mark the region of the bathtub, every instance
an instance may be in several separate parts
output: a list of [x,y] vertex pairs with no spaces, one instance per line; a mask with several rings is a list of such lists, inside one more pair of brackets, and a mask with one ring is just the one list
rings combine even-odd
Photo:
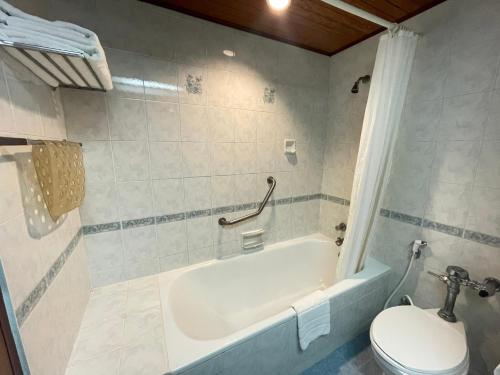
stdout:
[[[186,373],[204,363],[207,368],[199,373],[224,373],[221,368],[228,364],[221,362],[221,355],[259,335],[288,322],[291,328],[295,323],[295,311],[290,307],[293,302],[318,289],[326,293],[334,309],[340,307],[335,302],[336,296],[347,295],[349,291],[367,292],[369,284],[387,273],[387,267],[371,259],[367,263],[364,270],[353,277],[336,283],[335,274],[338,257],[338,249],[330,239],[320,234],[316,234],[267,246],[261,251],[225,260],[216,260],[160,274],[160,289],[166,345],[170,373]],[[286,340],[293,341],[293,331]],[[332,333],[336,332],[334,321]],[[262,368],[258,373],[267,373]],[[350,298],[345,298],[344,305]],[[364,285],[364,290],[358,289]],[[209,361],[215,358],[219,361]]]

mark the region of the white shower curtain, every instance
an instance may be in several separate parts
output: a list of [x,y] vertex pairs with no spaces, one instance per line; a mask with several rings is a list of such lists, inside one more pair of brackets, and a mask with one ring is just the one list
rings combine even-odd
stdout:
[[417,34],[403,28],[389,32],[381,37],[379,42],[363,125],[351,196],[351,204],[348,221],[348,228],[337,269],[337,279],[341,280],[354,274],[362,269],[367,255],[367,244],[375,218],[379,211],[379,206],[385,181],[389,174],[393,150],[405,99],[408,83],[417,42]]

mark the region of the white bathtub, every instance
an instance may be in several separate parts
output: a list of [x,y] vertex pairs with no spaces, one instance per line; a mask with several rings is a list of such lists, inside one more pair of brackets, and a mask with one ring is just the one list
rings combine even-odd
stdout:
[[330,298],[374,278],[389,270],[384,265],[370,260],[364,270],[352,278],[335,283],[335,273],[338,256],[338,249],[328,237],[318,234],[266,246],[262,251],[225,260],[216,260],[168,272],[160,275],[160,286],[166,343],[170,372],[178,372],[188,366],[201,362],[250,337],[264,330],[294,317],[294,310],[290,308],[292,302],[318,289],[324,290]]

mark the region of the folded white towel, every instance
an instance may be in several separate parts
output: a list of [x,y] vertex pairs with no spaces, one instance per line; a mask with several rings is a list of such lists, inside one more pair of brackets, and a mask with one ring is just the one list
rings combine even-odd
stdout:
[[317,338],[330,333],[330,306],[329,301],[323,291],[316,291],[292,304],[292,308],[296,311],[297,316],[298,334],[300,346],[302,350],[306,350],[310,343]]
[[[0,0],[0,38],[8,41],[48,48],[55,48],[81,54],[90,65],[105,90],[111,90],[113,86],[104,51],[96,34],[89,30],[70,23],[59,21],[52,22],[22,12],[4,1]],[[70,58],[81,74],[92,88],[101,88],[92,72],[84,62],[77,59]],[[70,68],[66,72],[77,84],[84,83]],[[33,69],[33,64],[24,58],[19,60],[40,76],[40,68]],[[33,54],[35,59],[49,70],[52,71],[43,57]],[[57,82],[51,78],[45,79],[48,74],[44,73],[42,79],[53,86],[57,86]],[[54,74],[65,84],[68,79],[61,79],[58,74]]]

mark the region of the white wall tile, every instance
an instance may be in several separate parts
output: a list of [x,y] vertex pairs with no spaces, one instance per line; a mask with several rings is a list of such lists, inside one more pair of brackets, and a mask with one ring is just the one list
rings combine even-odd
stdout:
[[85,197],[82,205],[80,209],[81,218],[84,225],[96,224],[100,224],[119,220],[117,193],[116,187],[114,182],[88,183],[85,187]]
[[108,141],[91,141],[83,143],[83,155],[85,171],[85,178],[87,182],[94,183],[110,183],[114,182],[113,157],[112,159],[111,143]]
[[500,142],[496,141],[492,142],[485,141],[482,146],[476,178],[476,185],[484,187],[500,188],[500,163],[497,162],[500,160]]
[[482,138],[483,130],[488,114],[488,95],[484,94],[471,94],[462,96],[447,98],[444,100],[442,116],[437,133],[437,138],[441,140],[478,140]]
[[82,141],[95,140],[109,140],[109,133],[105,99],[103,93],[90,92],[81,90],[67,89],[61,90],[61,97],[63,102],[67,132],[70,139]]
[[150,174],[149,167],[149,154],[148,143],[143,141],[112,141],[112,148],[117,181],[145,180],[149,178]]
[[146,106],[149,128],[149,138],[153,141],[180,141],[180,121],[179,108],[178,104],[162,102],[146,101]]
[[212,208],[219,207],[230,206],[235,204],[235,196],[234,198],[235,185],[234,180],[236,176],[228,175],[230,176],[214,176],[211,178],[212,196]]
[[154,208],[157,215],[185,212],[183,179],[178,179],[154,180],[153,183],[153,188]]
[[209,123],[207,120],[207,111],[206,107],[197,105],[180,105],[181,123],[181,135],[183,141],[204,142],[209,140]]
[[120,217],[122,220],[137,219],[151,216],[153,212],[152,207],[152,195],[150,183],[149,181],[130,181],[128,182],[120,182],[117,184],[118,192],[118,197],[120,204]]
[[205,247],[212,242],[212,236],[211,217],[201,217],[187,220],[187,228],[188,248],[189,250],[194,249]]
[[433,178],[443,182],[463,184],[469,184],[473,182],[478,160],[481,145],[479,141],[452,141],[448,142],[437,142],[435,159],[433,163]]
[[143,60],[144,66],[143,65],[144,73],[144,82],[146,99],[151,100],[173,102],[178,102],[178,81],[177,77],[178,71],[178,67],[176,64],[165,61],[157,60],[148,58]]
[[211,163],[210,144],[205,142],[182,142],[183,175],[186,177],[205,176],[211,176]]
[[185,199],[186,211],[193,210],[206,209],[211,208],[211,181],[210,177],[196,177],[192,178],[184,178]]
[[2,177],[2,184],[0,184],[0,225],[15,217],[19,216],[23,212],[22,199],[17,170],[15,162],[4,159],[0,155],[0,174]]
[[500,236],[500,189],[496,189],[475,187],[473,191],[469,213],[466,224],[466,228],[477,231],[497,236]]
[[212,106],[208,108],[208,118],[210,129],[210,134],[212,142],[233,142],[235,138],[235,122],[236,124],[235,116],[236,110],[220,107],[212,107]]
[[460,227],[464,226],[466,217],[468,210],[472,192],[470,186],[455,184],[437,182],[432,184],[431,183],[429,199],[425,212],[425,217],[430,220],[437,221],[437,222]]
[[213,165],[212,173],[215,175],[229,175],[235,173],[235,157],[236,159],[235,150],[238,147],[233,143],[212,143],[212,167]]
[[499,53],[495,46],[497,41],[493,40],[483,39],[471,44],[464,40],[456,41],[452,47],[447,76],[444,88],[444,95],[446,97],[484,91],[493,87],[495,77],[499,63]]
[[489,110],[488,114],[488,118],[484,135],[485,140],[500,140],[500,91],[498,90],[493,92],[490,98]]
[[157,237],[157,250],[160,257],[164,257],[175,254],[184,253],[187,249],[187,235],[186,220],[156,225]]
[[147,138],[146,123],[145,104],[143,100],[120,98],[108,98],[107,100],[109,115],[109,123],[112,140],[143,140]]
[[183,176],[182,157],[181,144],[178,142],[151,142],[150,145],[151,171],[151,178],[156,179],[176,178]]

